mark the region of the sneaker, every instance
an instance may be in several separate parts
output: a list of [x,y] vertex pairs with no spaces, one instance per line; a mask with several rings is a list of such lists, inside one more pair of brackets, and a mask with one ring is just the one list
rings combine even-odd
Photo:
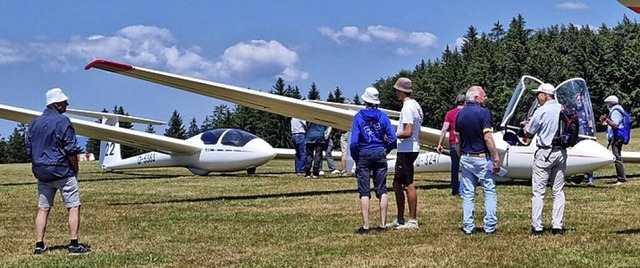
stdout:
[[615,185],[623,185],[627,183],[627,181],[617,181],[617,182],[613,184]]
[[325,174],[321,169],[318,174],[318,175],[323,176],[321,175],[325,175]]
[[355,230],[355,233],[358,234],[367,234],[369,231],[369,229],[365,229],[365,228],[361,226],[361,227]]
[[586,185],[589,187],[596,187],[594,183],[592,182],[590,182]]
[[555,236],[562,236],[563,234],[563,229],[561,228],[553,228],[552,230],[552,234]]
[[417,220],[408,220],[405,224],[397,226],[396,229],[417,229],[419,228]]
[[91,249],[88,247],[86,247],[83,245],[76,246],[78,247],[70,246],[68,247],[69,255],[79,255],[86,254],[91,252]]
[[531,236],[534,237],[541,237],[543,233],[543,231],[542,230],[538,230],[532,229],[531,232]]
[[497,229],[492,230],[494,231],[486,232],[485,230],[485,234],[489,235],[493,235],[497,234]]
[[338,174],[342,173],[338,170],[334,170],[330,172],[332,173],[330,174],[335,174],[333,175]]
[[44,254],[47,250],[46,246],[44,247],[36,247],[34,250],[33,254],[35,255],[39,255]]
[[404,220],[401,220],[395,219],[393,222],[389,223],[384,227],[388,228],[395,228],[404,224]]
[[376,231],[381,232],[385,232],[389,229],[385,226],[378,226],[377,228],[376,226]]

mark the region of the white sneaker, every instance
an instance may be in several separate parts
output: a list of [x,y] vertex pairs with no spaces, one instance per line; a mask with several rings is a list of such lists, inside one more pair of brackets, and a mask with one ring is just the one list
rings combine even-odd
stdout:
[[404,224],[404,223],[400,224],[397,218],[393,221],[394,222],[389,223],[384,227],[389,228],[395,228]]
[[320,169],[319,174],[321,176],[325,174],[322,170],[321,171]]
[[405,224],[398,226],[394,229],[417,229],[419,228],[417,220],[408,220]]
[[340,174],[340,171],[338,170],[335,170],[331,171],[331,174]]

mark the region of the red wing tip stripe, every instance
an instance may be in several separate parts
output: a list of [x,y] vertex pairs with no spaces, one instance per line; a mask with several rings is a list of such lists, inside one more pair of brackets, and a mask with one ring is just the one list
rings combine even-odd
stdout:
[[103,69],[111,70],[124,71],[128,71],[133,70],[133,66],[127,64],[111,61],[100,59],[93,61],[86,65],[84,69],[88,70],[94,67],[96,68]]
[[640,6],[627,6],[628,8],[638,13],[640,13]]

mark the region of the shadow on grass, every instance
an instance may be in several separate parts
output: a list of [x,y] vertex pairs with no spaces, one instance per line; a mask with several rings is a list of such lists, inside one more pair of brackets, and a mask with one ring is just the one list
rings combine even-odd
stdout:
[[[143,180],[166,179],[181,177],[181,175],[162,175],[140,174],[134,174],[130,173],[127,175],[136,175],[139,177],[117,177],[109,178],[89,179],[85,179],[81,178],[78,180],[82,183],[94,182],[113,181],[136,180],[142,179]],[[38,184],[35,178],[30,182],[10,183],[6,183],[0,184],[0,186],[15,186],[34,185]]]
[[636,228],[634,229],[621,230],[615,231],[612,233],[619,234],[640,234],[640,228]]
[[[302,192],[280,193],[255,195],[237,196],[223,196],[203,198],[199,198],[179,199],[158,201],[134,202],[111,203],[108,205],[117,206],[135,205],[158,204],[183,203],[208,202],[219,201],[225,200],[229,201],[234,200],[252,200],[272,198],[306,197],[307,196],[317,196],[333,194],[353,194],[357,193],[357,189],[346,189],[342,190],[311,191]],[[447,184],[437,184],[435,185],[431,185],[417,186],[417,188],[426,190],[431,189],[447,189],[451,187]],[[390,193],[392,193],[393,189],[390,189]]]

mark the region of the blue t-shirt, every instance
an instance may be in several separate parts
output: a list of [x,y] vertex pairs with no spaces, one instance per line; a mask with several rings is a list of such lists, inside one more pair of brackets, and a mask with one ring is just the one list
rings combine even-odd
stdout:
[[488,157],[490,153],[484,141],[484,134],[488,132],[493,132],[491,121],[491,115],[488,109],[485,108],[475,102],[467,102],[457,115],[455,128],[456,132],[460,134],[460,139],[458,145],[461,153],[486,153]]
[[46,108],[42,115],[35,118],[28,126],[25,140],[27,152],[31,159],[32,163],[32,171],[35,177],[41,181],[53,181],[74,176],[78,173],[72,166],[68,157],[78,154],[78,146],[75,131],[71,123],[69,118],[61,114],[56,109],[50,108]]

